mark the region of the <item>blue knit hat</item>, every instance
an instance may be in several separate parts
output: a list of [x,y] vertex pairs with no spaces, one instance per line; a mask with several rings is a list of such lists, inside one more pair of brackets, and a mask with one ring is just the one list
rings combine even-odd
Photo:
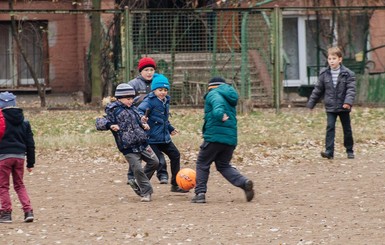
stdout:
[[120,98],[135,97],[135,92],[134,88],[126,83],[120,83],[116,88],[115,93],[115,97],[119,99]]
[[7,92],[4,92],[0,93],[0,108],[2,108],[16,106],[16,96],[12,93],[10,93],[6,91]]
[[158,88],[167,88],[165,89],[170,90],[170,84],[168,80],[164,75],[155,73],[153,77],[151,85],[151,89],[152,91]]

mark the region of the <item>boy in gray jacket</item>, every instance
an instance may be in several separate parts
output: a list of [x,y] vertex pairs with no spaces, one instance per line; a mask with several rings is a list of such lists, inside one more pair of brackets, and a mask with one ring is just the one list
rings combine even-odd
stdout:
[[339,117],[343,128],[344,138],[344,146],[346,149],[347,156],[350,160],[354,158],[354,154],[353,147],[354,143],[350,117],[350,112],[354,101],[356,90],[356,81],[354,72],[353,72],[341,64],[342,60],[342,51],[337,47],[332,47],[328,49],[328,67],[321,70],[318,81],[311,95],[307,104],[308,108],[313,109],[319,100],[324,96],[324,104],[327,115],[327,123],[325,145],[325,151],[321,152],[321,157],[329,159],[334,159],[335,126],[337,117]]

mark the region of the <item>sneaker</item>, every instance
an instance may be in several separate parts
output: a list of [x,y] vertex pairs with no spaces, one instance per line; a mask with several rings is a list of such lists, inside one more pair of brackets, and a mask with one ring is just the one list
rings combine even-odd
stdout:
[[355,157],[354,153],[352,152],[348,152],[347,154],[347,158],[350,159],[354,159]]
[[199,193],[195,195],[191,201],[193,203],[206,203],[205,197],[205,193]]
[[183,190],[183,189],[176,185],[177,186],[172,185],[171,188],[171,192],[186,193],[190,192],[187,190]]
[[151,194],[147,194],[149,195],[146,195],[141,198],[141,202],[150,202],[151,200]]
[[245,193],[247,202],[249,202],[254,198],[254,194],[253,183],[251,180],[246,180],[246,181],[243,188]]
[[32,210],[28,212],[25,212],[24,215],[24,222],[33,222],[34,218],[33,212]]
[[321,152],[321,156],[324,158],[331,159],[333,159],[333,156],[325,152]]
[[161,178],[160,180],[160,184],[168,184],[168,179],[166,178]]
[[133,190],[138,196],[141,196],[141,191],[135,179],[132,179],[128,180],[127,184],[130,185],[130,186]]
[[0,211],[0,223],[12,223],[12,220],[11,211]]

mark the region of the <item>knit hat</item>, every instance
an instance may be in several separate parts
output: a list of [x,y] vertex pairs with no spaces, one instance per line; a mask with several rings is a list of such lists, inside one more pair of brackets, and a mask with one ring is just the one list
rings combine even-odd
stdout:
[[16,106],[16,96],[12,93],[10,93],[6,91],[7,92],[4,92],[0,93],[0,108],[2,108]]
[[168,80],[164,75],[155,73],[152,80],[151,86],[151,90],[154,90],[158,88],[167,88],[165,89],[170,90],[170,84]]
[[122,83],[117,86],[115,92],[115,97],[119,99],[122,98],[131,97],[135,97],[135,93],[136,95],[134,88],[126,83]]
[[140,73],[144,68],[149,67],[154,67],[152,68],[156,69],[156,64],[154,60],[152,58],[148,57],[144,57],[140,59],[138,63],[138,69]]
[[224,84],[227,82],[221,77],[213,77],[209,82],[208,86],[210,87],[213,86],[218,86],[222,84]]

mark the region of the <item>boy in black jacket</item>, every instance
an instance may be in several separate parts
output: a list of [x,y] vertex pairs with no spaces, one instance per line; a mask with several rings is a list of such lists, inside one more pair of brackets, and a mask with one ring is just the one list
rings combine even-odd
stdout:
[[35,145],[32,131],[29,122],[24,120],[24,117],[22,109],[16,107],[16,96],[8,92],[0,93],[0,108],[4,118],[3,125],[1,126],[5,126],[5,131],[3,137],[0,142],[0,201],[1,205],[0,212],[0,223],[11,223],[12,219],[11,215],[12,211],[12,205],[9,193],[10,177],[12,173],[14,188],[22,205],[22,208],[24,212],[24,222],[31,222],[34,220],[33,211],[27,191],[23,182],[25,156],[27,156],[27,171],[31,172],[35,162]]

